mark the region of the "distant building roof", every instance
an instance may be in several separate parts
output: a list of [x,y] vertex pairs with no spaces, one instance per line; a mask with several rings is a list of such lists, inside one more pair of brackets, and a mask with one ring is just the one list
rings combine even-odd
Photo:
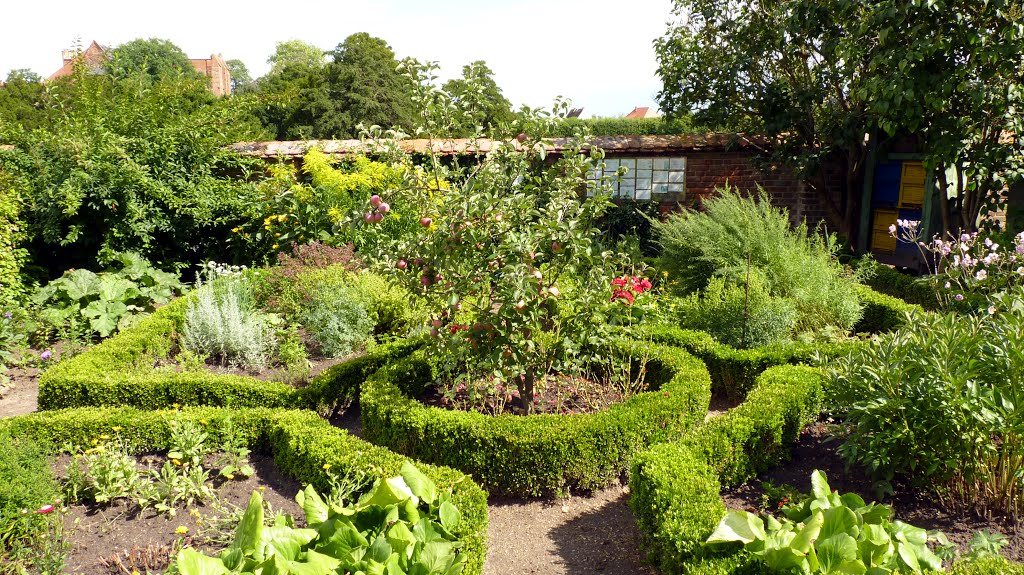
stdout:
[[[768,143],[762,138],[734,133],[711,133],[699,135],[654,135],[598,136],[591,139],[592,145],[613,154],[651,154],[702,151],[719,151],[750,148],[760,149]],[[315,148],[329,155],[340,156],[361,152],[372,152],[373,149],[360,140],[312,140],[308,141],[281,141],[241,142],[230,145],[228,149],[246,156],[274,159],[278,158],[293,159],[301,158],[310,150]],[[410,139],[397,142],[401,149],[408,153],[425,153],[431,150],[438,155],[459,155],[490,152],[499,144],[519,145],[516,141],[508,142],[485,139]],[[548,151],[558,153],[566,149],[571,142],[566,138],[555,138],[547,141]]]
[[86,65],[91,72],[98,71],[102,66],[105,59],[105,51],[96,41],[92,41],[86,49],[80,52],[73,50],[62,50],[63,64],[61,68],[47,78],[51,81],[71,75],[74,70],[75,63],[81,61]]
[[649,107],[635,107],[632,112],[631,112],[624,117],[627,119],[660,118],[661,117],[656,110]]

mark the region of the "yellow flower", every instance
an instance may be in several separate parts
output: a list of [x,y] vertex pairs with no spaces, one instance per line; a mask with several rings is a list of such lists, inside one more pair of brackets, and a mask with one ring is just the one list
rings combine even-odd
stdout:
[[272,249],[277,249],[279,246],[280,245],[276,243],[272,245]]
[[234,233],[240,233],[242,230],[242,228],[240,227],[236,227],[231,230]]
[[324,463],[322,467],[325,471],[329,471],[331,468],[331,464],[327,463]]
[[110,436],[105,434],[101,435],[98,437],[103,440],[109,440],[110,438]]
[[105,451],[105,446],[103,445],[99,445],[94,448],[95,453],[96,452],[101,452]]
[[663,271],[662,273],[663,277],[665,277],[667,278],[669,274],[667,271]]
[[258,486],[258,491],[262,491],[261,492],[265,490],[266,488],[264,486],[260,486],[259,488]]
[[208,421],[205,419],[201,419],[200,418],[199,423],[204,426],[208,425]]
[[123,428],[120,426],[113,426],[112,429],[113,432],[118,432],[122,430]]
[[189,510],[189,514],[194,517],[199,518],[201,517],[201,513],[195,508],[193,508]]
[[278,216],[278,221],[282,222],[286,221],[288,216],[286,214],[282,214]]
[[235,476],[232,474],[226,474],[224,477],[228,480],[233,480]]
[[179,466],[181,465],[181,461],[179,459],[175,458],[170,461],[174,464],[174,465]]
[[186,526],[180,525],[175,529],[175,533],[184,535],[188,533],[188,529]]
[[180,408],[182,406],[178,403],[173,403],[172,406],[172,408],[176,410]]

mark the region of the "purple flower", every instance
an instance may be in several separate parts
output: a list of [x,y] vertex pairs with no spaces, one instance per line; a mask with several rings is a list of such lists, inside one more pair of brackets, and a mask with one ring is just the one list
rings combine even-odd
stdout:
[[978,281],[982,281],[986,279],[987,277],[987,271],[983,269],[978,271],[975,275],[975,276]]
[[954,300],[960,302],[958,301],[963,301],[964,297],[962,294],[957,294],[954,296]]
[[47,360],[51,358],[52,354],[52,352],[48,350],[44,350],[40,355],[40,359]]
[[13,317],[11,312],[10,311],[3,313],[3,317],[9,320]]

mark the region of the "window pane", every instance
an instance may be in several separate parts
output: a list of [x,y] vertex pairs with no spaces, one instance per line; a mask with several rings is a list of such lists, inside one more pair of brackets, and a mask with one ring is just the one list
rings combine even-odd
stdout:
[[670,170],[684,170],[685,168],[684,158],[670,158]]

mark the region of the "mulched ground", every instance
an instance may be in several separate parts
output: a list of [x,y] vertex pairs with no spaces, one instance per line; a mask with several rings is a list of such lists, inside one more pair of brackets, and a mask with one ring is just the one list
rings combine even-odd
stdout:
[[37,368],[9,368],[5,375],[11,380],[0,399],[0,417],[7,417],[31,413],[37,409],[38,391],[38,380],[41,370]]
[[[757,512],[764,493],[761,482],[770,481],[777,486],[785,483],[794,486],[802,493],[810,492],[810,474],[816,469],[824,471],[832,489],[841,493],[855,492],[867,501],[874,500],[871,480],[861,469],[846,470],[843,461],[837,453],[838,441],[829,441],[828,427],[823,423],[816,423],[807,428],[794,448],[792,460],[741,486],[723,490],[723,499],[729,508]],[[998,531],[1010,540],[1001,553],[1013,561],[1024,561],[1024,527],[1020,522],[1004,517],[984,517],[972,510],[950,508],[939,503],[935,497],[903,485],[895,485],[895,494],[884,502],[892,505],[897,519],[915,526],[943,531],[965,553],[972,537],[978,530]]]
[[[214,481],[220,505],[199,505],[194,507],[199,516],[190,513],[188,509],[179,509],[174,517],[158,515],[151,509],[141,510],[134,504],[120,502],[107,507],[72,505],[63,517],[65,532],[71,544],[65,572],[86,575],[130,575],[134,570],[142,573],[163,571],[181,546],[188,545],[204,549],[211,555],[223,546],[208,547],[203,544],[211,532],[208,526],[229,509],[245,507],[253,491],[263,487],[262,495],[274,511],[291,514],[297,525],[304,524],[304,514],[294,500],[294,495],[303,488],[298,482],[280,473],[270,456],[250,455],[249,460],[256,473],[245,480]],[[233,533],[234,525],[221,526],[224,533]],[[184,536],[175,532],[182,526],[189,530]]]

